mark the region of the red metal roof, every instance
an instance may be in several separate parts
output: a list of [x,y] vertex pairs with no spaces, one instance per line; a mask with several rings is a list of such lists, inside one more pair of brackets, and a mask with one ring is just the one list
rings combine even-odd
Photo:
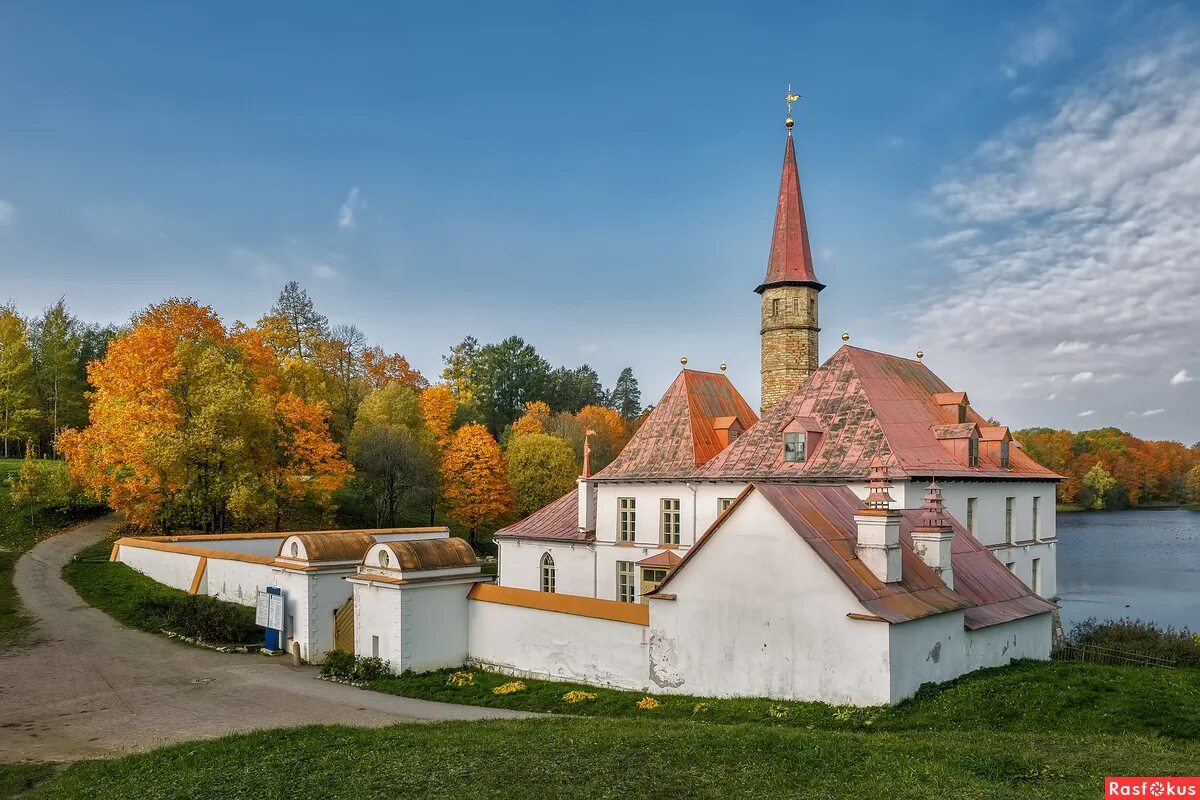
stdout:
[[641,479],[685,477],[725,449],[715,425],[729,426],[729,418],[735,418],[743,430],[750,429],[759,419],[724,374],[683,370],[617,458],[594,477],[598,479]]
[[900,510],[900,537],[903,580],[886,585],[856,556],[857,528],[854,518],[861,503],[853,491],[844,486],[781,484],[752,484],[710,528],[657,589],[660,593],[688,564],[749,494],[758,491],[872,614],[894,624],[940,613],[963,610],[965,628],[974,629],[1052,611],[1055,606],[1034,594],[957,521],[947,515],[954,529],[951,558],[955,587],[952,591],[913,551],[911,530],[921,522],[921,509]]
[[671,551],[667,550],[637,562],[638,566],[658,567],[670,569],[679,564],[682,560],[680,557]]
[[495,536],[500,538],[507,537],[573,541],[589,541],[594,539],[594,532],[579,531],[578,500],[578,489],[576,488],[527,517],[496,532]]
[[805,284],[823,288],[816,278],[812,260],[811,251],[799,180],[793,139],[789,133],[787,140],[772,241],[766,276],[763,283],[755,290],[760,293],[770,286],[792,284]]
[[[808,477],[858,479],[866,477],[871,460],[879,456],[895,477],[922,477],[1056,480],[1061,477],[1043,467],[1017,447],[1011,451],[1009,470],[999,466],[999,454],[981,453],[978,467],[969,467],[940,443],[936,429],[957,425],[957,412],[939,406],[938,396],[950,393],[949,387],[921,362],[844,345],[800,386],[773,407],[757,426],[747,431],[697,473],[698,477],[739,479]],[[782,431],[794,417],[813,417],[821,423],[823,434],[804,462],[783,462]],[[989,425],[982,416],[968,408],[968,426]]]

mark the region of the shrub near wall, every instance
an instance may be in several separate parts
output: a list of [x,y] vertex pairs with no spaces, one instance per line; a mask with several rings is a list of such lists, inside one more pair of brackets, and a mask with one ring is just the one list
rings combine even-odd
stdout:
[[1128,618],[1101,622],[1093,617],[1074,625],[1067,637],[1068,644],[1101,647],[1139,655],[1166,659],[1181,667],[1200,667],[1200,636],[1187,628],[1177,630],[1171,627],[1161,628],[1153,622],[1145,622]]

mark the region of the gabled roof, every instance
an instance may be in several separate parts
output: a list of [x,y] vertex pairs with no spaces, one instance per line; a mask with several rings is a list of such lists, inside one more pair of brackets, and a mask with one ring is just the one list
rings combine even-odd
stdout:
[[743,430],[750,429],[759,419],[725,375],[684,369],[678,376],[629,442],[613,462],[596,474],[595,479],[635,479],[678,478],[693,474],[696,468],[706,463],[725,448],[717,432],[717,424],[729,428],[733,417]]
[[594,538],[594,532],[579,531],[578,489],[576,488],[527,517],[496,532],[495,536],[499,538],[507,537],[567,541],[588,541]]
[[[862,479],[874,457],[880,457],[895,477],[985,477],[991,479],[1017,478],[1054,480],[1060,477],[1037,463],[1017,447],[1010,452],[1010,469],[1005,469],[987,453],[981,454],[978,468],[968,467],[940,443],[937,428],[957,427],[957,419],[939,404],[936,397],[950,393],[950,388],[921,362],[848,346],[841,347],[830,359],[769,411],[759,424],[741,436],[697,473],[697,477],[718,479],[805,478]],[[804,462],[783,462],[781,431],[796,416],[817,418],[824,429],[819,443]],[[968,408],[966,426],[990,425],[983,417]]]
[[773,286],[784,285],[810,285],[820,289],[825,287],[816,280],[798,175],[793,138],[789,132],[787,139],[771,247],[766,276],[763,283],[755,290],[760,293]]
[[636,562],[637,565],[646,567],[673,568],[683,560],[671,550],[666,550],[659,553]]
[[900,524],[902,581],[885,585],[856,555],[857,527],[854,518],[862,502],[847,486],[753,483],[711,527],[666,578],[655,593],[663,592],[714,535],[718,535],[723,524],[735,515],[736,509],[751,493],[758,492],[767,501],[871,613],[890,623],[901,623],[935,614],[963,610],[965,628],[974,629],[1053,611],[1054,605],[1032,593],[1017,576],[1008,571],[956,520],[950,518],[954,531],[951,560],[955,589],[948,588],[938,575],[913,552],[911,530],[920,523],[921,509],[902,509]]

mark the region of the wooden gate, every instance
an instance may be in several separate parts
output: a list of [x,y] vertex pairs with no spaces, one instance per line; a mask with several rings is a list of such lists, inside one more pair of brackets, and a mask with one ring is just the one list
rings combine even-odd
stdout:
[[334,614],[334,649],[342,652],[354,654],[355,650],[354,631],[354,600],[351,596],[343,606],[336,610]]

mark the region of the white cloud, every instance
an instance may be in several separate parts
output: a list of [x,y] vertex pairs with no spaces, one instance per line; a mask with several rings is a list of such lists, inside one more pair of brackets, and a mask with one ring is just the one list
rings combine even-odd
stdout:
[[311,267],[311,272],[313,277],[318,279],[327,280],[336,279],[340,277],[340,273],[332,267],[324,263],[314,263]]
[[[923,303],[910,309],[922,344],[948,342],[945,371],[969,376],[979,396],[1000,395],[1019,380],[1065,374],[1074,385],[1115,384],[1106,389],[1106,400],[1131,408],[1147,403],[1146,386],[1159,380],[1163,362],[1200,361],[1200,337],[1195,337],[1195,314],[1200,298],[1200,160],[1200,30],[1180,29],[1133,50],[1062,92],[1054,109],[1042,117],[1023,117],[980,145],[972,157],[947,169],[932,189],[936,211],[957,231],[977,228],[982,234],[934,252],[943,270],[936,305]],[[1027,395],[1021,415],[1032,422],[1042,413]]]
[[1095,410],[1085,410],[1087,411],[1080,412],[1077,416],[1082,418],[1083,417],[1087,417],[1091,416],[1095,414]]
[[1076,354],[1088,351],[1091,347],[1089,343],[1080,341],[1060,341],[1052,351],[1052,355]]
[[0,226],[6,226],[11,225],[15,217],[15,208],[10,202],[0,199]]
[[337,221],[339,228],[345,230],[356,227],[356,213],[366,205],[359,200],[359,191],[358,187],[352,187],[349,192],[346,199],[340,207],[338,212]]
[[1190,375],[1186,369],[1180,369],[1170,380],[1170,385],[1175,386],[1181,385],[1187,383],[1192,382],[1196,379]]
[[1046,397],[1047,402],[1048,401],[1053,401],[1057,398],[1057,393],[1052,393]]
[[982,232],[977,228],[967,228],[950,232],[939,237],[925,240],[923,244],[930,249],[940,249],[960,245],[971,241],[979,236]]
[[1011,53],[1013,64],[1006,68],[1005,73],[1008,77],[1015,77],[1019,67],[1038,67],[1066,56],[1070,54],[1070,46],[1063,33],[1056,27],[1049,25],[1041,25],[1025,33],[1014,43]]
[[1132,411],[1128,412],[1128,416],[1145,417],[1155,416],[1164,413],[1166,409],[1162,408],[1158,408],[1154,409],[1151,409],[1141,412]]

